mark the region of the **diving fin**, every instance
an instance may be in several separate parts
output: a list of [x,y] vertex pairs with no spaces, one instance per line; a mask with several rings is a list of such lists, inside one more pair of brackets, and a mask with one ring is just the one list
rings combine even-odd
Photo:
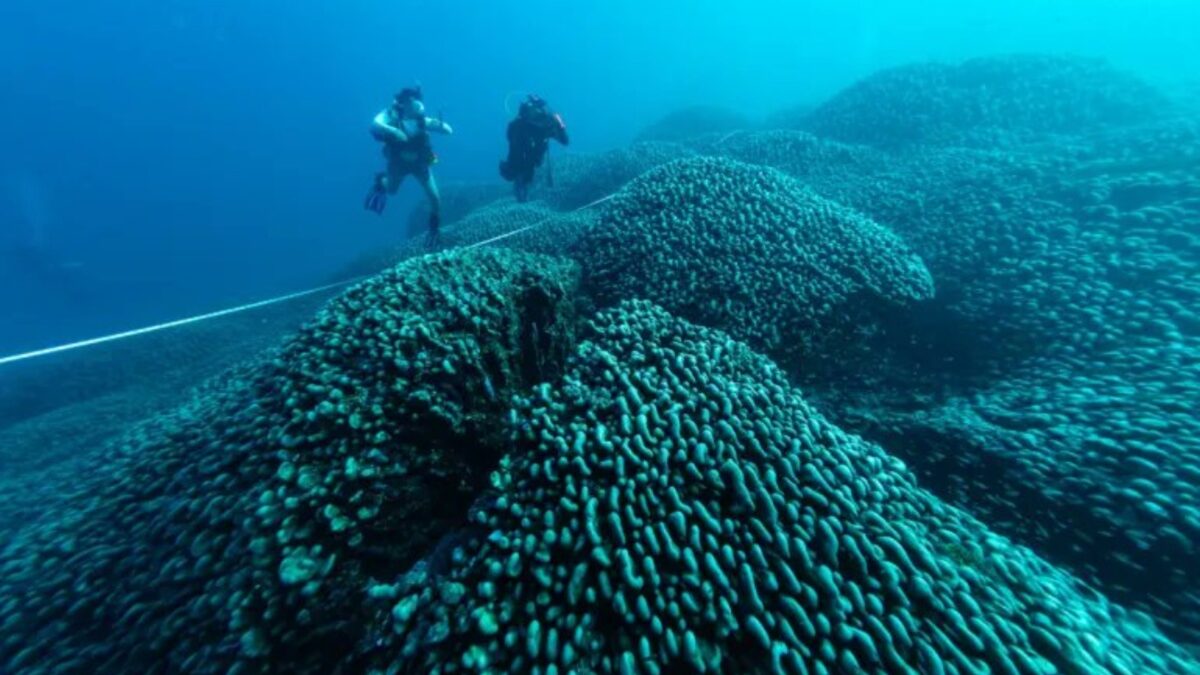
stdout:
[[382,214],[386,205],[387,197],[385,192],[379,191],[373,189],[367,196],[364,203],[364,207],[368,210],[380,215]]
[[431,213],[429,220],[429,227],[426,235],[425,244],[426,248],[431,250],[438,247],[440,243],[440,215],[436,213]]
[[377,174],[373,186],[367,194],[364,200],[364,208],[377,214],[382,215],[387,202],[387,193],[383,181],[384,174]]

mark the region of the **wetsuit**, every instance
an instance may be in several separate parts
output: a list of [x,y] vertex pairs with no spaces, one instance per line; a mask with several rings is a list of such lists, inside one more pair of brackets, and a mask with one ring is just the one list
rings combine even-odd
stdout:
[[507,137],[509,148],[507,159],[500,163],[501,177],[514,183],[514,190],[519,201],[524,201],[534,177],[536,169],[543,164],[548,148],[549,139],[553,139],[565,146],[569,141],[564,123],[559,116],[542,110],[530,113],[522,113],[507,126]]
[[443,121],[426,117],[422,114],[406,115],[394,104],[378,113],[373,120],[371,130],[374,137],[383,144],[382,152],[387,161],[387,170],[376,176],[375,182],[365,201],[366,208],[377,213],[382,213],[388,194],[395,194],[406,176],[411,175],[415,177],[425,192],[430,204],[429,234],[436,236],[440,222],[440,195],[431,168],[437,159],[432,148],[430,132],[448,134],[453,133],[451,127]]
[[[431,178],[430,169],[436,158],[429,135],[432,130],[447,134],[449,128],[443,122],[422,116],[414,118],[402,116],[394,107],[389,107],[375,117],[375,135],[383,144],[383,153],[388,162],[387,179],[387,191],[391,194],[395,193],[405,176],[412,175],[423,184]],[[403,141],[395,136],[396,130],[405,136]]]

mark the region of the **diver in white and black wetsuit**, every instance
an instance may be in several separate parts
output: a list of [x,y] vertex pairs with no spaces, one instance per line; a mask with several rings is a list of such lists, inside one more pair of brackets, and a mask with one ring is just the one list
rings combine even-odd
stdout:
[[383,153],[387,161],[387,170],[376,175],[374,184],[365,201],[365,207],[376,213],[382,213],[388,195],[395,193],[406,176],[411,175],[417,179],[428,197],[431,211],[429,226],[429,242],[436,240],[440,222],[440,196],[431,166],[437,161],[430,138],[432,132],[451,134],[453,129],[442,120],[426,117],[420,87],[410,87],[396,94],[393,104],[376,115],[371,126],[371,134],[383,144]]

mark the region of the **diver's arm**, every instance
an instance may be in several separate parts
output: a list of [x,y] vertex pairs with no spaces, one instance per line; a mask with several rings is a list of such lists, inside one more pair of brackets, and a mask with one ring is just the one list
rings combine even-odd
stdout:
[[553,132],[552,137],[560,143],[561,145],[566,146],[569,144],[569,140],[565,123],[560,115],[556,113],[552,116],[553,124]]
[[453,134],[453,129],[449,124],[440,119],[426,118],[426,128],[428,131],[442,133],[448,135]]
[[389,124],[388,121],[388,111],[385,110],[378,113],[374,118],[372,122],[371,129],[372,134],[378,138],[383,139],[393,139],[400,142],[407,141],[407,135],[400,129]]

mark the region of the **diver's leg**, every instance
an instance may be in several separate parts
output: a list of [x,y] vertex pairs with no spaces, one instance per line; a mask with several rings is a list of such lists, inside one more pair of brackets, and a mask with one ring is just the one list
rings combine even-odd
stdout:
[[388,162],[387,172],[382,181],[384,190],[390,195],[395,195],[409,171],[407,166],[402,162],[392,160]]
[[419,174],[418,178],[425,193],[429,203],[431,214],[440,216],[440,209],[441,203],[440,198],[440,194],[435,177],[431,170],[426,170],[423,174]]
[[440,194],[433,171],[425,168],[424,172],[418,173],[417,177],[427,197],[430,210],[429,229],[427,239],[429,245],[436,244],[440,226]]
[[518,179],[521,186],[521,192],[520,201],[524,202],[528,200],[530,191],[535,179],[536,168],[532,165],[527,165]]

